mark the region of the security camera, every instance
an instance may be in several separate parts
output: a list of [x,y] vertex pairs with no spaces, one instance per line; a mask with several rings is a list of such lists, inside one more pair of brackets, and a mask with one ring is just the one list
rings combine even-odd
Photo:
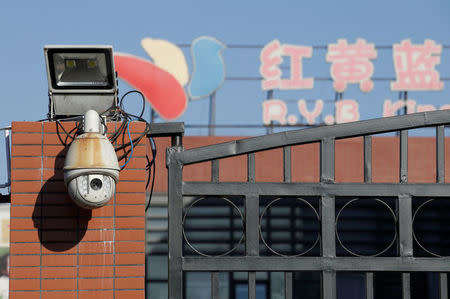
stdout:
[[100,133],[103,131],[99,116],[97,112],[93,110],[88,110],[84,116],[84,133],[76,137],[70,146],[67,153],[64,164],[64,180],[68,190],[69,195],[74,202],[81,207],[91,209],[101,207],[108,203],[115,193],[115,185],[119,179],[119,167],[117,157],[114,149],[111,143],[106,136]]
[[71,180],[68,184],[67,189],[68,187],[69,196],[80,206],[84,208],[90,208],[90,209],[103,206],[111,199],[115,192],[115,183],[114,179],[110,176],[106,175],[92,174],[81,175]]

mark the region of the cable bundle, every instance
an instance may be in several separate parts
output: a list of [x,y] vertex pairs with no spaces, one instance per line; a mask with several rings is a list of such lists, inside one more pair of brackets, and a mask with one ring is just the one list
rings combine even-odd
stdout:
[[[120,99],[119,106],[113,106],[100,114],[105,130],[105,135],[107,132],[107,127],[103,116],[107,115],[112,121],[122,121],[120,125],[114,132],[110,134],[109,139],[113,145],[121,136],[122,140],[122,144],[114,146],[116,153],[123,152],[118,158],[118,162],[125,160],[124,164],[119,168],[123,171],[133,156],[134,147],[145,137],[150,133],[150,124],[142,117],[145,110],[145,100],[144,95],[139,91],[133,90],[124,94]],[[81,120],[82,120],[82,116],[76,116],[78,117],[73,117],[56,120],[57,128],[57,134],[60,141],[64,146],[68,146],[75,138],[75,137],[83,132]],[[152,151],[152,156],[151,161],[147,154],[146,156],[147,164],[145,169],[149,172],[146,187],[147,189],[152,177],[149,201],[146,206],[146,212],[149,207],[153,191],[155,179],[156,169],[155,161],[156,155],[156,145],[152,137],[148,137]],[[125,97],[132,93],[137,93],[141,95],[142,101],[142,108],[141,113],[137,116],[126,112],[123,108],[123,101]],[[146,124],[144,131],[134,138],[132,138],[129,127],[132,121],[140,121]],[[68,132],[61,123],[63,121],[72,121],[76,120],[76,126]],[[60,134],[60,127],[65,134],[67,136],[63,139]],[[125,137],[127,134],[129,141],[125,143]]]

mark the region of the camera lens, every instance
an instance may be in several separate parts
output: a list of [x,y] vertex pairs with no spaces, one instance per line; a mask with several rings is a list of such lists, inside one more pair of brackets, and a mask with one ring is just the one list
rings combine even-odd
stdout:
[[100,179],[96,178],[92,179],[90,183],[90,187],[94,190],[98,190],[102,188],[102,181]]

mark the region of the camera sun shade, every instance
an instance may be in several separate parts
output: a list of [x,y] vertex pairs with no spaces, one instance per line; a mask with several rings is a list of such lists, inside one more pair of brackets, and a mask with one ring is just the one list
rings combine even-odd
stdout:
[[81,207],[91,209],[97,208],[103,206],[111,199],[115,192],[115,185],[119,179],[119,166],[116,154],[112,145],[106,136],[100,134],[101,130],[100,118],[97,112],[90,110],[84,115],[84,133],[76,137],[70,146],[66,155],[64,166],[64,180],[67,187],[69,195],[75,203]]
[[117,82],[115,72],[112,46],[45,46],[44,51],[45,55],[50,99],[49,110],[50,119],[83,115],[89,110],[94,110],[100,113],[117,104]]

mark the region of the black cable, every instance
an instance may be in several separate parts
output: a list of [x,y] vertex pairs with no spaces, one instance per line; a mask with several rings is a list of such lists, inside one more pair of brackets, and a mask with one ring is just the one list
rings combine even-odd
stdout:
[[119,106],[122,110],[122,111],[124,110],[123,105],[123,101],[126,96],[132,93],[137,93],[141,95],[142,103],[143,103],[141,112],[139,116],[139,118],[142,118],[143,115],[145,110],[145,97],[142,92],[141,92],[137,90],[133,90],[126,92],[121,98],[120,97]]
[[[149,138],[152,144],[152,160],[150,166],[148,163],[148,169],[149,171],[152,166],[153,168],[153,174],[152,183],[150,191],[148,203],[147,203],[145,211],[146,211],[149,209],[153,193],[155,180],[156,174],[156,165],[155,161],[157,152],[156,151],[156,145],[153,140],[152,138]],[[151,172],[149,172],[149,177],[150,179]],[[147,187],[148,185],[148,184],[149,180],[147,183]]]
[[[60,120],[56,120],[56,125],[57,123],[56,130],[58,138],[63,145],[65,146],[70,145],[75,138],[78,134],[79,129],[78,124],[68,132],[66,131],[64,127],[61,123]],[[62,129],[66,136],[65,140],[63,141],[60,135],[59,126]],[[77,132],[75,132],[74,136],[71,135],[76,128],[77,130]],[[67,142],[68,138],[69,138],[73,139],[68,143]]]
[[[149,170],[152,162],[149,159],[148,155],[146,153],[146,157],[147,163],[146,168],[147,172]],[[147,190],[150,182],[150,172],[149,175],[148,175],[145,189]]]
[[116,130],[109,138],[112,143],[116,141],[118,137],[122,134],[126,127],[127,119],[124,119],[121,124],[119,128],[117,129]]
[[[125,128],[127,123],[133,117],[140,121],[145,122],[146,126],[145,130],[137,137],[133,139],[132,140],[133,144],[135,145],[139,143],[142,139],[144,137],[150,132],[150,128],[148,122],[144,119],[142,117],[133,115],[125,112],[121,109],[121,113],[123,114],[125,118],[123,123],[122,123],[121,127]],[[124,143],[121,145],[115,148],[116,152],[125,149],[129,146],[131,146],[131,142],[127,142],[129,143]],[[124,141],[124,139],[125,129],[123,131],[119,130],[115,132],[116,136],[114,136],[114,141],[121,133]],[[120,160],[119,161],[123,159],[130,153],[131,149],[127,149],[129,150],[124,150],[124,154],[118,158]]]
[[[70,130],[68,135],[66,135],[65,142],[67,145],[67,140],[69,137],[73,140],[69,142],[69,146],[75,138],[79,133],[79,128],[76,126]],[[77,130],[74,134],[74,136],[70,135],[76,130]]]
[[[113,134],[112,139],[116,140],[121,134],[124,141],[124,136],[126,132],[125,128],[128,122],[133,118],[143,122],[146,124],[145,130],[137,137],[133,139],[133,144],[136,145],[141,141],[143,137],[147,136],[150,131],[150,127],[148,122],[142,118],[142,116],[145,110],[145,98],[141,92],[136,90],[125,93],[121,99],[117,108],[122,116],[124,120],[118,130]],[[139,116],[128,113],[124,111],[123,106],[123,100],[125,96],[133,92],[141,95],[143,101],[143,105],[142,110]],[[154,188],[156,173],[156,165],[155,161],[156,157],[156,145],[152,138],[148,138],[152,146],[152,159],[150,162],[147,155],[146,157],[147,161],[147,165],[146,169],[149,173],[146,188],[147,190],[151,177],[152,181],[150,190],[149,199],[145,211],[149,209]],[[122,142],[123,144],[115,148],[116,151],[124,150],[124,154],[118,158],[119,161],[127,157],[131,150],[130,149],[126,150],[127,146],[131,146],[131,142],[126,143]]]
[[[139,91],[133,90],[124,94],[120,99],[119,106],[114,105],[99,114],[103,125],[105,126],[105,135],[108,131],[105,121],[102,116],[107,115],[112,121],[122,121],[119,127],[115,131],[111,133],[108,139],[113,143],[116,142],[119,137],[122,136],[122,144],[114,148],[116,152],[123,150],[124,153],[118,157],[118,161],[125,159],[127,159],[131,151],[131,144],[136,145],[146,136],[150,133],[150,124],[142,117],[145,110],[145,96]],[[64,146],[70,145],[77,135],[81,134],[83,130],[80,121],[80,116],[75,117],[70,117],[62,119],[55,119],[57,126],[57,134],[60,141]],[[149,173],[146,186],[147,190],[151,178],[151,185],[149,199],[145,211],[149,208],[154,188],[156,173],[156,165],[155,161],[157,152],[156,149],[156,145],[153,139],[149,137],[152,150],[152,158],[151,162],[146,154],[147,164],[146,169]],[[131,93],[137,93],[141,95],[142,101],[142,108],[141,112],[138,116],[124,111],[123,104],[124,98]],[[127,134],[127,127],[129,122],[135,119],[145,123],[145,130],[135,138],[126,143],[125,142],[125,134]],[[72,120],[77,120],[76,126],[68,132],[61,123],[63,121],[69,121]],[[60,127],[66,136],[64,141],[60,134]],[[68,143],[69,138],[72,140]]]
[[[124,142],[126,132],[126,128],[129,121],[134,118],[145,123],[146,125],[145,130],[137,137],[131,140],[135,146],[141,141],[143,137],[147,136],[150,131],[150,127],[148,122],[144,119],[142,117],[145,110],[145,97],[140,91],[134,90],[128,92],[122,96],[119,102],[119,107],[111,107],[116,109],[118,113],[122,116],[123,121],[119,128],[110,136],[110,140],[116,141],[119,136],[122,135],[122,145],[115,147],[116,152],[124,149],[124,154],[118,157],[118,161],[120,161],[127,158],[131,151],[131,149],[127,149],[127,147],[131,146],[131,142]],[[154,188],[156,173],[156,165],[155,161],[156,157],[156,145],[153,139],[149,137],[152,147],[152,159],[150,162],[146,154],[147,163],[146,170],[149,172],[147,181],[146,188],[147,189],[150,182],[150,177],[152,181],[149,198],[145,211],[149,209]],[[123,106],[123,101],[126,96],[131,93],[138,93],[142,96],[143,104],[142,110],[139,116],[128,113],[124,111]]]
[[[150,136],[149,140],[152,144],[152,160],[150,161],[147,154],[146,157],[147,163],[146,170],[150,170],[150,169],[153,165],[155,163],[156,151],[156,144],[154,148],[153,145],[154,144],[155,144],[153,139]],[[150,177],[149,175],[147,181],[146,185],[146,189],[147,189],[150,182]]]
[[103,135],[106,135],[108,131],[108,130],[105,119],[101,116],[100,115],[100,120],[104,127],[104,130]]
[[57,123],[56,130],[57,136],[62,145],[64,145],[66,147],[67,145],[66,140],[63,141],[60,135],[59,128],[60,124],[57,120],[56,125]]

